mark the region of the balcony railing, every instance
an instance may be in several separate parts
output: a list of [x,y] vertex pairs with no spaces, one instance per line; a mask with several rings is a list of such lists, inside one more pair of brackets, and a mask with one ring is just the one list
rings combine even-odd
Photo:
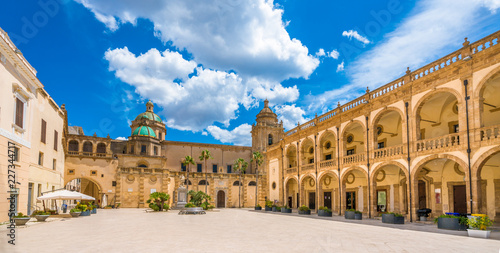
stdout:
[[329,159],[331,160],[322,161],[320,162],[320,166],[318,166],[322,169],[326,169],[324,168],[328,169],[331,168],[336,167],[337,164],[336,159]]
[[303,172],[309,171],[314,169],[314,163],[312,163],[305,165],[301,166],[301,171],[305,171]]
[[385,148],[375,150],[374,152],[373,150],[373,158],[376,159],[381,159],[388,158],[401,155],[404,154],[404,145],[399,145],[397,146],[393,146]]
[[286,168],[286,173],[289,174],[293,173],[297,173],[297,167],[292,167],[287,169]]
[[480,129],[480,138],[481,142],[495,140],[500,138],[500,125],[496,125],[496,126],[485,127]]
[[352,164],[361,162],[365,161],[365,154],[363,153],[361,154],[356,154],[343,157],[343,164]]
[[77,151],[68,151],[68,153],[67,154],[71,156],[83,156],[92,157],[107,158],[111,158],[112,156],[111,154],[103,153],[84,152]]
[[416,142],[416,151],[419,152],[430,150],[436,150],[445,148],[458,147],[460,144],[460,138],[458,133],[453,133],[455,134],[451,134],[430,139],[420,140]]

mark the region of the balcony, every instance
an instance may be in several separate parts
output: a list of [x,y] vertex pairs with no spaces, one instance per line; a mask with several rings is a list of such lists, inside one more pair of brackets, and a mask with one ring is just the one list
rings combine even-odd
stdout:
[[363,153],[361,154],[356,154],[343,157],[343,164],[345,165],[349,165],[358,163],[366,161],[365,160],[365,154]]
[[78,156],[87,157],[104,158],[112,158],[112,154],[102,153],[83,152],[78,151],[68,151],[67,154],[69,156]]
[[312,171],[314,170],[314,166],[315,164],[313,163],[309,163],[311,164],[308,164],[301,166],[301,172],[307,172]]
[[293,174],[297,173],[297,167],[293,167],[286,169],[286,174]]
[[420,140],[416,142],[416,152],[434,151],[448,149],[457,149],[461,146],[460,137],[458,133],[453,133],[455,134],[451,134],[430,139]]
[[500,125],[495,125],[497,126],[484,127],[480,129],[479,128],[479,132],[480,140],[482,145],[488,145],[497,144],[500,140]]
[[372,153],[373,155],[373,159],[376,160],[392,159],[401,156],[405,153],[405,145],[396,145],[398,146],[393,146],[385,148],[377,149]]

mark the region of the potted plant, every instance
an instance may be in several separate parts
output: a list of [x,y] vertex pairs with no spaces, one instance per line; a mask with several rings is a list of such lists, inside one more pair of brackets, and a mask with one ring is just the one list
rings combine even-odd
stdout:
[[277,206],[276,205],[272,205],[272,210],[273,212],[277,212],[278,210],[277,211]]
[[355,211],[354,214],[354,219],[357,220],[362,220],[362,212],[358,211]]
[[437,223],[437,225],[439,229],[458,230],[466,230],[467,228],[467,219],[466,217],[453,215],[444,214],[434,219],[434,223]]
[[284,213],[292,213],[292,209],[287,207],[288,206],[285,206],[281,207],[281,212]]
[[298,213],[302,215],[310,215],[311,213],[310,209],[308,209],[310,208],[304,205],[303,204],[300,208],[299,206],[299,211]]
[[469,237],[485,238],[489,238],[491,231],[486,229],[491,226],[492,222],[487,215],[473,215],[473,217],[469,218],[468,221],[469,229],[467,229]]
[[326,207],[321,206],[321,207],[318,208],[318,216],[327,217],[332,217],[332,211]]
[[27,216],[20,212],[12,219],[14,219],[16,226],[18,226],[25,225],[30,219],[31,218]]
[[41,211],[36,211],[31,215],[36,218],[38,222],[44,222],[50,215],[49,213]]
[[91,210],[91,214],[96,214],[97,212],[97,206],[93,204],[89,204],[89,209]]
[[80,210],[81,212],[80,216],[90,216],[90,209],[89,211],[87,205],[79,203],[78,202],[75,208]]
[[272,207],[273,205],[272,201],[268,200],[265,202],[265,211],[272,211]]
[[355,219],[355,214],[356,210],[354,209],[347,209],[345,212],[345,219]]
[[74,208],[70,210],[70,215],[73,217],[77,217],[81,215],[81,210],[76,208]]
[[383,223],[396,224],[404,224],[404,216],[400,214],[396,213],[388,212],[390,213],[386,213],[382,214],[382,221]]
[[255,210],[260,210],[258,211],[262,210],[262,208],[259,204],[256,206],[255,205]]

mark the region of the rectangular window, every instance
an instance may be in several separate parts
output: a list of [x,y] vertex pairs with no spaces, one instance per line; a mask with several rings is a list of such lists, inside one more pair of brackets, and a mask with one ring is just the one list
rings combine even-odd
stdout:
[[155,146],[154,149],[154,154],[155,156],[158,155],[158,147]]
[[16,98],[16,110],[15,123],[18,127],[23,128],[24,124],[23,119],[24,121],[24,102],[23,102],[18,98]]
[[136,153],[134,151],[134,146],[131,146],[130,153],[131,151],[131,155],[132,154]]
[[41,124],[41,142],[45,144],[46,142],[46,125],[47,125],[45,120],[42,119]]
[[181,171],[186,171],[186,167],[182,162],[181,165]]
[[314,163],[314,158],[310,158],[312,159],[309,159],[309,163]]
[[350,149],[348,150],[347,151],[347,156],[352,155],[356,154],[355,153],[355,149]]
[[53,170],[56,170],[56,159],[53,159]]
[[38,165],[43,166],[43,162],[44,154],[41,152],[39,152],[39,154]]
[[146,153],[146,145],[142,145],[141,148],[141,152],[142,154]]
[[202,171],[202,164],[198,163],[197,166],[197,172],[201,173]]
[[162,133],[160,131],[159,135],[159,139],[162,140]]
[[38,188],[37,197],[40,197],[42,192],[42,185],[40,184],[38,184]]
[[325,160],[331,160],[332,159],[332,155],[330,154],[329,154],[325,156]]
[[386,148],[385,147],[385,142],[379,142],[377,145],[378,149]]
[[227,173],[232,173],[232,165],[227,165]]
[[18,147],[14,147],[14,161],[18,162],[20,161],[19,157],[20,159],[20,149]]
[[217,166],[215,163],[213,166],[213,173],[217,173],[218,171]]
[[54,150],[57,151],[58,149],[58,133],[55,129],[54,131]]
[[459,126],[460,125],[456,124],[453,126],[454,132],[454,133],[458,133],[459,131]]

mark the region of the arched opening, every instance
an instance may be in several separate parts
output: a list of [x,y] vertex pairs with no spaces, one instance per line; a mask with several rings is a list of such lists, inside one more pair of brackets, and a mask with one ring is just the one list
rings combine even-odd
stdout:
[[301,164],[304,165],[309,164],[313,164],[314,162],[314,144],[312,140],[308,138],[302,142],[301,147],[300,156],[302,161]]
[[286,183],[286,200],[286,205],[290,208],[297,208],[298,206],[297,200],[298,198],[298,187],[297,180],[293,178],[290,178]]
[[498,152],[486,158],[487,159],[479,169],[478,174],[478,190],[479,196],[478,201],[479,213],[486,214],[492,219],[498,220],[497,219],[500,215],[500,152]]
[[343,196],[342,203],[344,211],[346,210],[353,209],[364,213],[368,213],[368,201],[367,176],[365,171],[360,168],[354,168],[343,173],[342,179],[342,188]]
[[321,161],[325,161],[332,160],[336,158],[336,139],[334,133],[330,131],[326,131],[321,137],[320,142],[320,157]]
[[381,149],[394,146],[401,145],[402,143],[402,120],[401,115],[396,111],[392,110],[388,110],[383,113],[380,116],[374,123],[373,130],[373,135],[375,143],[374,149]]
[[256,186],[256,182],[254,181],[250,181],[248,185],[249,186]]
[[146,165],[148,164],[141,163],[136,167],[145,168],[149,167]]
[[226,207],[225,202],[226,202],[225,197],[225,192],[223,190],[219,190],[217,194],[217,208],[224,208]]
[[269,146],[273,144],[273,138],[272,134],[269,134],[268,137],[268,144]]
[[339,206],[339,187],[338,180],[336,175],[332,173],[323,174],[319,180],[319,196],[320,201],[319,206],[323,206],[328,208],[335,212],[338,212]]
[[106,152],[106,144],[104,143],[98,143],[97,147],[96,148],[96,153],[101,154],[105,154]]
[[235,181],[233,184],[233,186],[239,186],[239,185],[243,186],[242,183],[241,185],[239,181]]
[[192,185],[192,184],[191,180],[185,179],[184,184],[185,185]]
[[458,102],[456,96],[448,92],[440,92],[430,96],[421,103],[417,111],[417,135],[420,140],[436,138],[459,132],[458,111]]
[[[102,191],[99,185],[93,181],[85,178],[78,178],[70,181],[66,184],[65,188],[68,190],[75,191],[94,197],[95,199],[94,203],[101,207],[101,203],[102,199],[101,192]],[[70,201],[70,203],[68,203],[68,210],[70,210],[75,206],[77,202],[80,202],[77,200],[73,201]]]
[[83,148],[83,152],[88,153],[93,153],[93,145],[90,141],[86,141],[85,143],[84,141]]
[[287,160],[287,168],[292,168],[297,166],[297,151],[295,145],[292,145],[287,148],[286,156]]
[[365,143],[366,139],[364,134],[365,130],[362,124],[358,122],[354,122],[347,126],[342,137],[343,144],[344,150],[344,164],[348,163],[359,162],[364,160],[365,147]]
[[453,160],[446,158],[436,158],[428,161],[421,165],[415,172],[412,185],[415,198],[413,199],[415,209],[428,208],[432,210],[432,215],[436,216],[447,212],[468,213],[467,200],[467,178],[463,167]]
[[206,185],[209,185],[209,183],[205,180],[200,180],[198,184],[199,185],[204,185],[202,186]]
[[482,122],[482,127],[488,127],[500,125],[500,100],[498,99],[500,96],[500,72],[491,77],[484,84],[481,90],[480,95],[480,107]]
[[300,185],[302,195],[301,200],[301,205],[305,205],[309,207],[311,210],[316,209],[316,181],[312,176],[308,175],[303,178]]
[[385,212],[394,212],[407,215],[408,211],[407,191],[408,193],[407,178],[404,171],[397,165],[391,164],[387,164],[376,169],[371,178],[372,182],[372,203],[375,210],[372,210],[376,213]]
[[79,142],[75,140],[70,140],[72,141],[69,141],[68,147],[68,151],[78,152],[79,150]]

